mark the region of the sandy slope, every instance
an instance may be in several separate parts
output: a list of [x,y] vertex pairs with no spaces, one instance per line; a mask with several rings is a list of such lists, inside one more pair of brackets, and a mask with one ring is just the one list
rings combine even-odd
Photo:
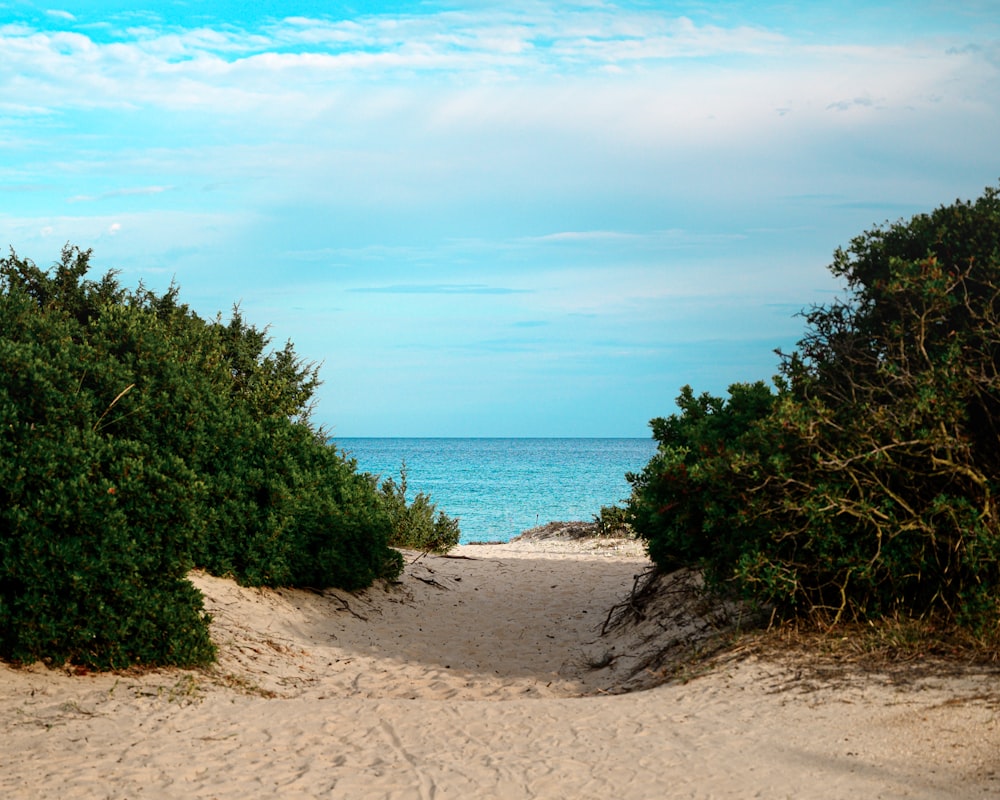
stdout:
[[401,583],[360,593],[251,590],[205,575],[193,576],[215,618],[213,634],[221,647],[220,666],[209,672],[164,671],[143,675],[67,675],[60,671],[0,668],[0,796],[11,798],[245,798],[249,797],[426,798],[658,798],[662,797],[935,798],[1000,796],[1000,683],[996,674],[949,671],[906,679],[855,672],[826,681],[793,662],[724,659],[708,674],[642,691],[616,694],[667,673],[663,665],[642,661],[656,627],[665,638],[691,643],[705,631],[682,605],[639,628],[598,635],[610,607],[625,596],[647,563],[632,544],[544,541],[458,548],[455,558],[424,556],[409,566]]

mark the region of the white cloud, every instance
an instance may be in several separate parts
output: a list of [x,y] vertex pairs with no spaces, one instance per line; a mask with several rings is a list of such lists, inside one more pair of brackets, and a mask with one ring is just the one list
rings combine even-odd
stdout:
[[637,238],[636,234],[616,231],[564,231],[531,238],[535,241],[544,242],[564,242],[621,240]]
[[[892,45],[818,31],[803,42],[787,24],[780,34],[762,25],[672,19],[650,4],[640,13],[598,3],[570,8],[539,5],[342,21],[289,18],[251,31],[231,24],[184,29],[143,17],[133,28],[68,26],[64,33],[0,26],[0,96],[3,110],[0,173],[6,207],[19,207],[17,218],[0,213],[0,238],[36,259],[68,242],[95,247],[95,264],[159,282],[176,276],[188,300],[209,313],[245,296],[258,324],[276,323],[276,341],[290,335],[311,358],[356,358],[357,385],[378,386],[394,347],[416,336],[438,355],[465,342],[471,362],[484,341],[500,342],[519,321],[542,323],[552,348],[600,360],[621,340],[654,349],[663,343],[801,329],[785,311],[821,298],[831,251],[881,215],[969,195],[1000,174],[994,141],[1000,118],[995,48],[974,32],[923,39],[897,32]],[[691,377],[669,374],[670,391]],[[442,356],[441,375],[454,366]]]
[[[64,107],[136,106],[191,107],[199,97],[203,108],[225,110],[270,104],[280,97],[300,97],[300,104],[315,99],[315,91],[337,91],[347,76],[363,81],[366,89],[384,78],[412,80],[416,74],[440,75],[451,80],[496,79],[502,76],[544,83],[548,75],[592,75],[633,74],[640,83],[658,83],[661,90],[692,85],[690,59],[763,54],[781,67],[762,71],[750,62],[741,65],[741,74],[765,74],[769,82],[782,72],[790,83],[803,66],[815,75],[816,57],[825,59],[831,78],[850,63],[859,71],[875,63],[888,68],[913,67],[913,54],[898,50],[887,59],[883,48],[859,48],[839,54],[799,46],[776,33],[759,28],[697,25],[688,18],[671,19],[661,14],[594,10],[558,13],[536,8],[535,15],[457,12],[398,18],[373,17],[344,22],[290,18],[261,31],[204,28],[176,31],[146,26],[120,31],[119,41],[99,42],[77,32],[44,33],[17,28],[0,29],[0,43],[11,69],[0,73],[0,87],[9,102],[47,102]],[[680,67],[657,76],[659,70],[679,59]],[[826,103],[843,100],[843,92]],[[983,58],[972,51],[966,57]]]
[[[134,28],[99,41],[74,32],[1,31],[0,98],[25,123],[78,110],[118,113],[140,129],[147,117],[155,140],[172,128],[200,128],[227,146],[201,143],[178,164],[185,142],[154,152],[137,148],[122,158],[159,164],[161,175],[267,176],[271,197],[292,203],[348,191],[356,202],[391,207],[418,206],[441,192],[467,197],[478,183],[496,192],[541,185],[585,192],[618,174],[641,196],[655,192],[655,175],[664,175],[700,194],[742,165],[737,181],[751,181],[745,167],[759,151],[779,152],[776,142],[790,142],[782,157],[812,159],[816,143],[835,130],[870,130],[873,149],[892,126],[892,137],[923,114],[922,129],[946,142],[946,121],[955,104],[980,100],[978,130],[997,124],[996,70],[978,50],[917,42],[905,47],[805,45],[760,27],[705,25],[656,13],[622,12],[598,6],[559,14],[539,5],[526,11],[452,12],[411,17],[368,17],[341,22],[290,17],[262,30]],[[126,196],[123,190],[99,193],[81,185],[70,197],[72,203]],[[83,170],[93,169],[99,156],[88,152]],[[713,58],[739,56],[735,65]],[[371,174],[394,176],[372,183]]]
[[140,196],[147,195],[155,195],[170,191],[175,187],[167,186],[144,186],[138,187],[123,188],[105,192],[95,195],[78,195],[68,198],[67,202],[71,203],[88,202],[94,202],[111,198]]
[[[172,266],[174,270],[182,270],[187,263],[186,259],[171,259],[169,255],[180,247],[186,248],[185,255],[206,254],[209,259],[216,259],[220,238],[236,241],[245,234],[246,227],[254,224],[255,219],[217,211],[186,212],[160,209],[149,212],[127,212],[114,215],[73,216],[51,215],[0,215],[0,242],[14,246],[40,263],[50,256],[55,259],[62,245],[68,242],[88,248],[101,239],[102,245],[95,250],[95,263],[102,268],[120,268],[126,271]],[[127,249],[137,241],[142,243],[139,249]]]

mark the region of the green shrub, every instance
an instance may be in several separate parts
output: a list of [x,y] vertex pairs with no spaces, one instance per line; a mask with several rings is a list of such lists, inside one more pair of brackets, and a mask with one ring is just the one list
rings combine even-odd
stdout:
[[399,483],[390,477],[383,480],[379,488],[382,507],[389,518],[392,531],[389,543],[395,547],[445,554],[459,543],[460,535],[459,519],[449,518],[444,512],[437,511],[436,506],[425,493],[418,493],[411,503],[407,503],[407,471],[405,461],[401,466]]
[[630,537],[634,535],[630,520],[629,512],[624,508],[614,505],[602,507],[598,515],[594,515],[594,522],[597,528],[597,535],[604,537]]
[[402,558],[388,544],[393,525],[377,490],[309,424],[310,399],[317,384],[316,368],[299,361],[290,345],[269,354],[266,334],[244,323],[237,309],[229,322],[203,320],[179,303],[175,287],[160,297],[144,289],[122,290],[111,272],[98,282],[87,280],[90,252],[68,247],[49,273],[14,255],[0,261],[0,647],[0,656],[24,662],[42,658],[103,668],[142,664],[199,664],[214,657],[200,597],[185,577],[195,565],[249,584],[359,587],[399,573]]
[[807,333],[793,353],[783,357],[777,395],[766,414],[742,418],[733,432],[702,426],[702,418],[724,421],[729,409],[708,401],[698,409],[685,394],[682,415],[653,423],[661,450],[635,482],[630,508],[656,562],[665,567],[683,563],[703,565],[710,579],[792,614],[807,614],[830,621],[871,618],[891,614],[941,616],[979,631],[997,631],[1000,620],[1000,529],[996,501],[1000,480],[1000,191],[988,188],[982,197],[867,232],[836,253],[831,271],[847,283],[848,298],[807,312]]
[[[204,487],[179,457],[136,440],[109,438],[102,429],[128,382],[82,338],[80,320],[67,313],[38,314],[38,306],[26,294],[8,285],[0,303],[0,358],[4,371],[0,391],[0,655],[23,662],[43,657],[60,662],[67,660],[102,668],[161,663],[198,664],[214,657],[200,596],[186,580],[194,531],[191,497],[198,497]],[[85,369],[104,380],[86,379]]]
[[760,446],[769,447],[757,434],[759,423],[771,413],[775,398],[763,381],[752,384],[733,384],[729,389],[729,401],[704,393],[696,397],[689,386],[684,386],[677,401],[682,414],[651,421],[658,451],[641,473],[627,475],[633,489],[627,510],[637,535],[647,539],[650,556],[662,569],[698,564],[704,568],[711,583],[720,584],[731,576],[733,560],[740,557],[750,534],[746,514],[748,499],[744,486],[747,479],[752,482],[760,473]]

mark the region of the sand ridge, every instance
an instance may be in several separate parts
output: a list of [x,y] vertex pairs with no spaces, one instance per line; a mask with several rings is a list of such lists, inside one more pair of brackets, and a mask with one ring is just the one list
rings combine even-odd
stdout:
[[[486,798],[815,797],[951,798],[1000,796],[1000,709],[996,672],[952,670],[907,681],[862,671],[825,682],[789,661],[758,658],[719,660],[709,672],[642,691],[618,694],[636,662],[630,650],[645,647],[651,634],[599,636],[609,608],[624,598],[648,562],[631,542],[545,540],[458,548],[451,558],[407,553],[409,564],[400,582],[359,592],[248,589],[201,573],[191,577],[205,595],[220,651],[219,665],[207,671],[160,670],[142,674],[70,675],[38,665],[20,670],[0,665],[0,794],[10,798],[236,798],[259,797],[412,798]],[[656,624],[665,629],[679,622],[667,615]]]
[[259,591],[199,573],[191,577],[206,596],[206,607],[215,620],[214,639],[223,645],[219,668],[280,696],[358,697],[455,700],[530,697],[576,697],[607,688],[608,680],[589,665],[592,649],[600,649],[599,627],[606,617],[609,599],[624,595],[649,564],[634,542],[602,542],[590,544],[465,546],[445,557],[409,552],[405,580],[353,594],[331,589],[318,594],[300,590]]

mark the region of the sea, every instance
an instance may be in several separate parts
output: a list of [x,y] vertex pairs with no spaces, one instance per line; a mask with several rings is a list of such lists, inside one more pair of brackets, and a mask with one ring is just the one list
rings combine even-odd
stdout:
[[419,492],[427,493],[440,511],[460,520],[461,542],[506,542],[528,529],[554,521],[593,520],[603,506],[622,505],[631,493],[625,473],[641,471],[657,450],[653,438],[336,438],[333,443],[357,462],[359,471],[399,481],[401,467],[405,461],[409,500]]

